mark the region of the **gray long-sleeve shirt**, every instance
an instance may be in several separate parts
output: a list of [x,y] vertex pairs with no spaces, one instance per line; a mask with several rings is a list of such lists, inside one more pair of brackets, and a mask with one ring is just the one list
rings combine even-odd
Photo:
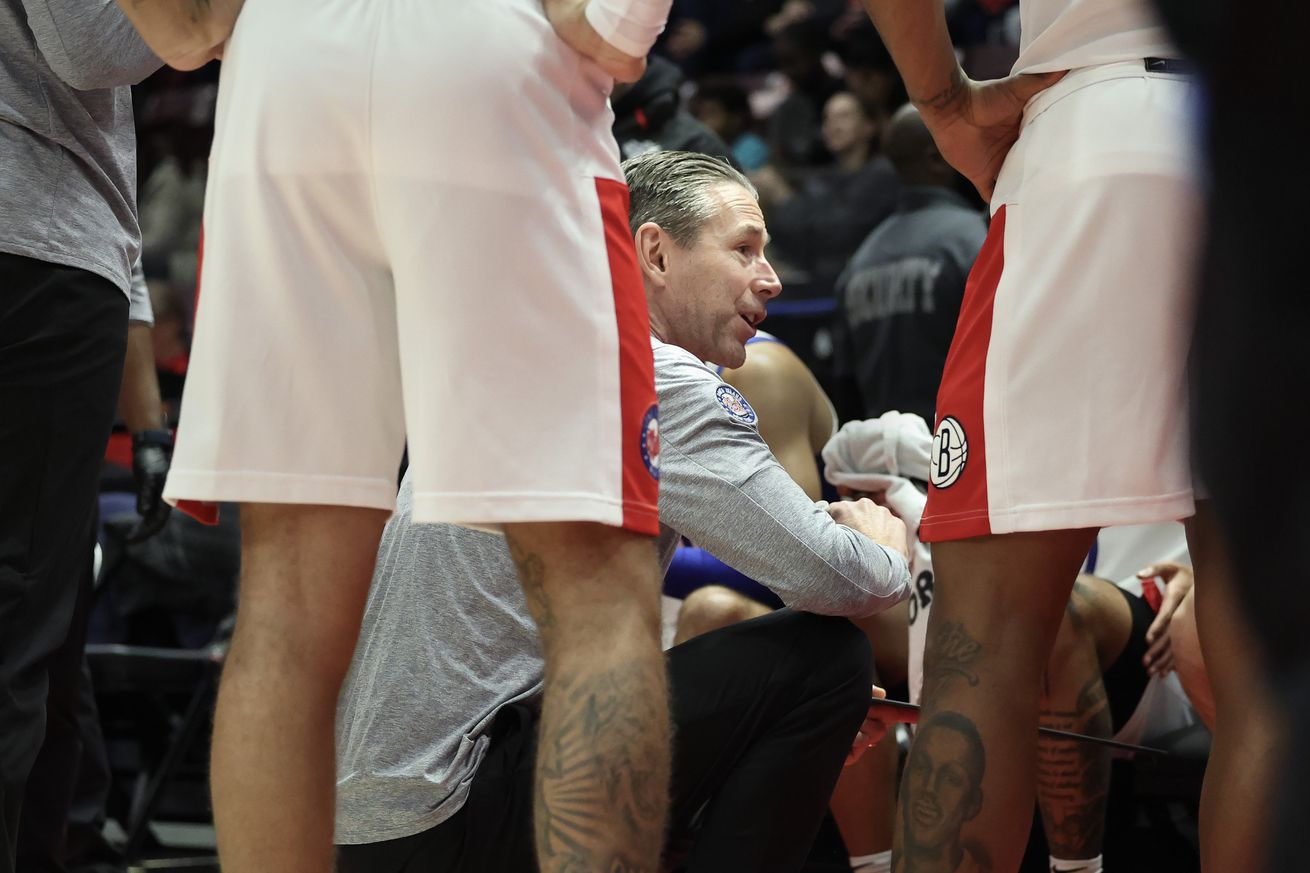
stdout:
[[[369,843],[412,835],[442,822],[461,808],[488,742],[487,733],[496,713],[506,704],[540,694],[543,667],[537,635],[504,542],[494,535],[449,525],[416,525],[411,522],[412,491],[408,476],[400,489],[397,512],[384,532],[359,642],[342,693],[337,722],[338,775],[336,840],[345,844]],[[890,607],[909,595],[910,580],[904,558],[834,521],[788,476],[759,435],[754,412],[738,393],[686,350],[653,340],[656,385],[660,409],[660,557],[666,569],[683,535],[735,568],[762,582],[795,608],[827,614],[861,616]]]
[[162,65],[120,11],[114,0],[0,0],[0,251],[85,269],[104,277],[128,293],[132,266],[138,256],[140,235],[136,213],[136,156],[130,87]]

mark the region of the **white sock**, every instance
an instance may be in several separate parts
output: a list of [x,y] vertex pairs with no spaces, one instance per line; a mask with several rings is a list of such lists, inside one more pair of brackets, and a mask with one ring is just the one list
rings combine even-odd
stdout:
[[880,853],[858,856],[851,856],[849,860],[853,873],[891,873],[891,849]]
[[1064,860],[1050,856],[1050,867],[1051,873],[1103,873],[1103,864],[1102,855],[1098,855],[1093,858],[1084,860]]

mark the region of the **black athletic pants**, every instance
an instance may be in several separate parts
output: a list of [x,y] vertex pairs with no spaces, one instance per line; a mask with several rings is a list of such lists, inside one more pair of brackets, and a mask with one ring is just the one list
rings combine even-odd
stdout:
[[83,270],[0,253],[0,873],[12,871],[24,785],[43,742],[51,661],[67,640],[87,562],[100,465],[112,423],[122,375],[128,317],[126,295],[110,281]]
[[[670,853],[682,857],[687,873],[787,873],[803,866],[856,731],[868,709],[873,660],[866,637],[847,620],[782,610],[692,639],[668,652],[674,734]],[[522,705],[501,711],[493,730],[493,740],[462,809],[446,822],[416,836],[367,845],[339,847],[340,873],[493,873],[535,869],[532,826],[533,770],[538,712]]]

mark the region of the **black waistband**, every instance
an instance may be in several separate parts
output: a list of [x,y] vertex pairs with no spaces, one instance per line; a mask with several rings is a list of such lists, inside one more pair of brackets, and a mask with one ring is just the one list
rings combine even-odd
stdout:
[[1195,66],[1191,61],[1180,59],[1158,58],[1151,57],[1144,59],[1145,69],[1149,72],[1183,75],[1192,75],[1195,71]]

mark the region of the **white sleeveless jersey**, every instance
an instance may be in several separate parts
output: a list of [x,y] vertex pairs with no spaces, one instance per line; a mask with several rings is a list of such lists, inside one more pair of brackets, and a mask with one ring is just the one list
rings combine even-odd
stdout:
[[1151,57],[1175,58],[1179,56],[1148,0],[1021,0],[1021,50],[1013,72],[1030,73],[1063,70]]

